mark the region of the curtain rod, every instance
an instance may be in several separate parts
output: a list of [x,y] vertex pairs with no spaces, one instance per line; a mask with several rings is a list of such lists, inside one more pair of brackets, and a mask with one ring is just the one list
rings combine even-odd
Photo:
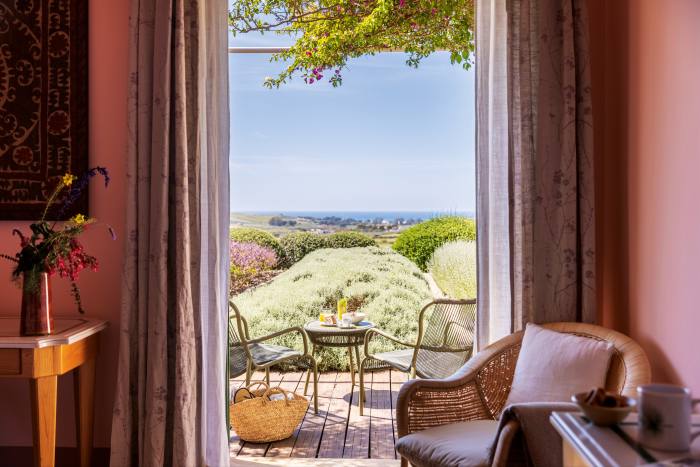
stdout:
[[289,47],[229,47],[228,50],[229,53],[280,53],[285,51],[289,49]]

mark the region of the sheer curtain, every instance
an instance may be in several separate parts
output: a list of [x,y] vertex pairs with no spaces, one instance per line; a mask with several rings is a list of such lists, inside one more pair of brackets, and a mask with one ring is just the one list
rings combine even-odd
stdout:
[[479,290],[480,346],[521,328],[528,322],[575,321],[593,322],[595,318],[595,242],[594,181],[591,90],[588,49],[588,23],[585,0],[482,0],[477,2],[477,207],[479,234]]
[[476,7],[476,64],[477,82],[476,86],[477,146],[476,158],[477,192],[478,307],[478,343],[479,349],[511,332],[511,307],[509,210],[508,117],[507,42],[506,0],[480,0]]
[[130,34],[129,144],[127,158],[127,223],[117,390],[112,427],[111,458],[112,466],[214,466],[229,465],[225,415],[225,363],[226,349],[228,245],[228,147],[227,6],[225,0],[132,0]]

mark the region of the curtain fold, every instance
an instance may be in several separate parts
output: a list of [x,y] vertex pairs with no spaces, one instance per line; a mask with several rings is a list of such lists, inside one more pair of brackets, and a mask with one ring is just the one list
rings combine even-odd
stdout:
[[511,332],[511,297],[509,245],[510,241],[508,184],[509,170],[507,157],[492,157],[496,154],[508,156],[508,132],[507,19],[505,0],[482,0],[476,3],[476,89],[477,143],[476,158],[477,188],[477,223],[478,299],[477,303],[478,345],[480,349]]
[[227,31],[224,1],[170,0],[132,0],[130,27],[130,67],[128,105],[129,127],[127,161],[127,211],[118,379],[112,427],[111,462],[113,466],[226,465],[228,457],[225,423],[225,355],[228,201]]
[[[503,317],[508,314],[509,332],[522,329],[527,322],[577,321],[590,322],[595,321],[595,294],[594,179],[591,90],[588,49],[588,25],[585,0],[482,0],[477,5],[477,37],[477,93],[488,92],[478,97],[477,198],[480,255],[479,266],[480,317],[484,322],[482,331],[491,341],[504,333]],[[505,294],[510,295],[510,301],[492,299]],[[484,138],[497,139],[497,144],[485,144]],[[494,172],[499,174],[498,183],[493,184]],[[502,220],[502,210],[506,210],[507,221]],[[505,77],[499,75],[505,62]],[[505,261],[501,253],[506,251],[509,257]],[[505,108],[499,99],[505,99]]]

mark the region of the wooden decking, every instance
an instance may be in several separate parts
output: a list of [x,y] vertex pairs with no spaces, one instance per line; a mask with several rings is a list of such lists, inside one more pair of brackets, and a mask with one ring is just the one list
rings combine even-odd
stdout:
[[[365,416],[360,416],[358,406],[359,386],[352,388],[350,372],[327,372],[319,375],[319,413],[314,415],[312,403],[302,423],[291,438],[274,443],[260,444],[244,442],[232,432],[231,445],[231,457],[322,458],[389,459],[395,459],[394,443],[397,436],[394,409],[399,389],[406,380],[406,375],[399,372],[386,370],[366,374],[366,399]],[[304,372],[275,373],[271,372],[271,384],[302,394],[304,387]],[[240,378],[231,382],[233,387],[239,387],[243,382]],[[256,373],[252,380],[263,380],[264,373]]]

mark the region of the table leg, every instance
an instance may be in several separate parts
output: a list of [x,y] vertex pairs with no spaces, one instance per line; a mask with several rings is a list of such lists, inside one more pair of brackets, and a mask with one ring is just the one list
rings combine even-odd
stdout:
[[30,379],[31,404],[33,423],[34,463],[36,467],[53,467],[55,463],[56,410],[57,392],[57,375]]
[[74,395],[77,437],[77,442],[81,467],[89,467],[91,463],[91,457],[93,445],[94,398],[95,372],[95,358],[86,361],[80,366],[75,369],[73,377],[74,381]]
[[353,357],[353,351],[352,347],[348,347],[349,360],[350,364],[350,369],[352,386],[354,387],[355,385],[355,373]]

